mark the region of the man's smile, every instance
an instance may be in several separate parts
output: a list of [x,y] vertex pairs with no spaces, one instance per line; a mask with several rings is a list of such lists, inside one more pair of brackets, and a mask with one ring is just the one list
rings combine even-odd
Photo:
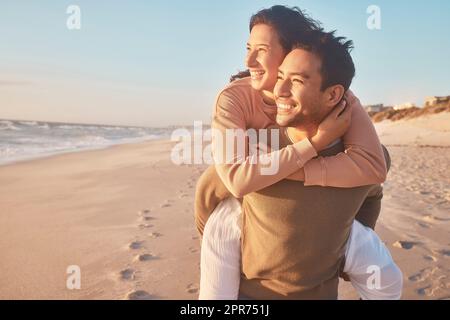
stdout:
[[296,108],[296,106],[295,104],[287,103],[283,103],[277,102],[277,113],[280,114],[287,114],[289,113]]

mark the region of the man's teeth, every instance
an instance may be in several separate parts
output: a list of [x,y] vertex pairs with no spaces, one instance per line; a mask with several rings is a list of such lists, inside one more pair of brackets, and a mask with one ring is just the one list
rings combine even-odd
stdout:
[[283,110],[289,110],[294,108],[296,106],[284,104],[277,104],[277,107]]
[[259,78],[266,72],[262,71],[251,71],[250,74],[251,74],[251,78],[254,79]]

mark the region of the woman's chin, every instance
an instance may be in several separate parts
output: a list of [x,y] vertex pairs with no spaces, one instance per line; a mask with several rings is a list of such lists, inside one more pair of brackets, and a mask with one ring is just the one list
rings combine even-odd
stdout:
[[260,79],[251,79],[251,85],[254,90],[261,91],[273,91],[274,85],[271,81],[269,81],[264,77]]
[[263,81],[259,80],[256,80],[252,79],[251,81],[251,85],[253,89],[259,91],[263,90],[264,85]]

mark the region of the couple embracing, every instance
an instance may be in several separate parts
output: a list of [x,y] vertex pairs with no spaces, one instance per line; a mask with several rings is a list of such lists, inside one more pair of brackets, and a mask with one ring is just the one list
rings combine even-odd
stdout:
[[[200,299],[337,299],[339,277],[350,281],[362,299],[399,299],[402,291],[402,274],[387,249],[374,230],[381,209],[382,189],[390,163],[389,153],[380,143],[372,123],[359,101],[349,89],[355,73],[355,68],[350,53],[352,42],[331,32],[325,32],[320,25],[297,8],[275,6],[262,10],[251,17],[246,60],[247,71],[232,77],[232,82],[218,94],[213,113],[212,128],[222,133],[223,142],[213,138],[212,149],[215,164],[204,172],[197,183],[195,203],[195,219],[198,230],[202,233]],[[261,155],[237,152],[225,161],[219,156],[231,151],[227,146],[242,143],[247,151],[255,147],[250,145],[249,138],[239,142],[240,135],[226,135],[227,130],[275,129],[278,148],[273,149],[273,142],[265,149],[268,153]],[[270,174],[264,174],[262,157],[276,159],[277,170]]]

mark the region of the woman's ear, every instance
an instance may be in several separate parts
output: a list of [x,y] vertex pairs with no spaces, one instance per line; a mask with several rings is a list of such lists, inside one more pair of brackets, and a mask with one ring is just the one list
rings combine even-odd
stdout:
[[340,102],[343,97],[345,93],[345,88],[341,85],[335,85],[328,88],[327,88],[325,93],[326,101],[325,101],[328,106],[335,106]]

